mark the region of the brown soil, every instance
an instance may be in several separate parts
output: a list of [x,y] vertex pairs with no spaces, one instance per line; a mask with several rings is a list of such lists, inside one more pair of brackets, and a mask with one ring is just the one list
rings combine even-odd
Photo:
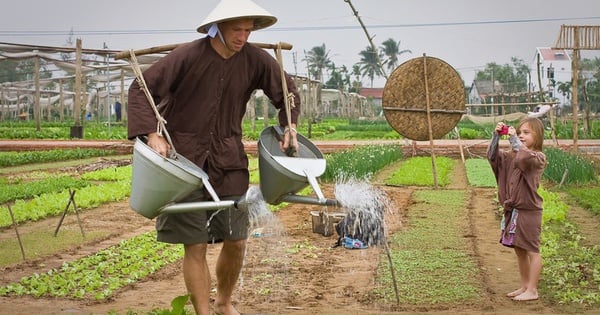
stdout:
[[[378,285],[375,280],[375,271],[383,252],[383,248],[373,247],[363,250],[346,250],[342,248],[332,248],[336,238],[313,233],[310,212],[316,206],[293,204],[277,212],[277,217],[286,232],[284,237],[250,237],[244,270],[234,297],[237,308],[244,314],[412,314],[421,313],[470,314],[555,314],[561,312],[543,304],[543,300],[517,303],[503,296],[517,287],[518,281],[515,253],[497,244],[498,219],[495,210],[493,189],[473,189],[468,187],[462,163],[458,163],[450,189],[468,190],[470,194],[470,202],[465,210],[469,227],[465,231],[464,237],[472,250],[471,255],[479,266],[484,295],[479,302],[449,307],[400,305],[383,307],[372,300],[370,290]],[[129,310],[167,309],[174,297],[185,294],[180,262],[168,266],[145,280],[123,289],[108,301],[99,302],[48,298],[18,297],[0,297],[0,314],[105,314],[112,311],[124,314]],[[110,232],[110,237],[40,259],[4,268],[1,273],[0,286],[19,279],[23,276],[42,272],[116,243],[120,240],[153,229],[153,221],[143,218],[129,209],[127,202],[118,202],[80,213],[86,231],[102,230]],[[393,166],[374,177],[373,183],[385,191],[392,202],[395,211],[386,217],[387,233],[401,232],[411,202],[412,187],[387,187],[381,183]],[[42,229],[55,229],[58,218],[51,218],[43,221],[20,226],[20,233]],[[215,245],[210,248],[208,258],[214,275],[214,265],[220,246]],[[62,226],[79,228],[74,215],[68,215]],[[0,240],[14,235],[13,229],[0,230]],[[325,196],[332,196],[332,185],[322,185]],[[598,229],[590,229],[591,239],[598,239]],[[300,254],[291,255],[290,249]]]

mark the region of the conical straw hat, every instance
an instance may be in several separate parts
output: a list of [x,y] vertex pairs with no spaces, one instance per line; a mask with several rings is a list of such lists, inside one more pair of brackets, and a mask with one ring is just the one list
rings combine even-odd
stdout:
[[212,10],[197,29],[198,32],[203,33],[207,33],[210,26],[212,24],[240,18],[250,18],[254,19],[254,30],[262,29],[270,26],[276,23],[277,19],[276,17],[250,0],[221,0],[219,4]]

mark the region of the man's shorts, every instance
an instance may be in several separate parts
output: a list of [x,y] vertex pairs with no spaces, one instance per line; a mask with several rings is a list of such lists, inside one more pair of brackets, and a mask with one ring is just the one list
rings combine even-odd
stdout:
[[[232,208],[218,210],[200,210],[184,213],[162,214],[156,218],[157,241],[176,244],[220,243],[224,240],[238,240],[247,239],[249,232],[249,220],[247,212]],[[189,197],[183,202],[202,201],[207,200],[202,193],[197,193],[195,196]],[[224,197],[220,200],[238,200],[239,196],[235,197]]]

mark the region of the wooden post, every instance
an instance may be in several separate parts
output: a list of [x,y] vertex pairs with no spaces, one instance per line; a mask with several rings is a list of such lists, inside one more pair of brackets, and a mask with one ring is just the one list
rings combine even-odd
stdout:
[[25,260],[26,259],[23,245],[21,240],[20,235],[18,231],[17,224],[14,218],[14,216],[11,208],[10,205],[8,205],[8,209],[16,234],[20,248],[22,255],[23,260]]
[[465,158],[463,148],[462,141],[460,137],[460,133],[458,128],[456,127],[454,128],[457,134],[457,138],[459,146],[460,154],[462,163],[465,164]]
[[120,91],[121,89],[120,98],[120,102],[122,105],[122,121],[127,121],[127,108],[125,100],[125,82],[124,84],[125,78],[125,72],[122,66],[120,69],[121,76],[120,74]]
[[[578,149],[578,108],[579,104],[578,99],[578,66],[579,52],[578,48],[573,50],[572,71],[572,101],[573,123],[573,148],[577,153]],[[575,28],[575,36],[576,48],[578,44],[578,28]]]
[[77,209],[76,202],[75,204],[74,196],[76,191],[74,190],[70,190],[69,188],[69,191],[70,197],[68,202],[55,230],[54,235],[56,237],[58,233],[60,227],[65,218],[68,211],[69,206],[72,204],[74,209],[80,230],[83,238],[85,238],[85,234],[83,228]]
[[430,145],[432,163],[432,167],[434,183],[434,189],[438,189],[438,183],[436,163],[435,157],[433,136],[431,116],[430,109],[430,102],[428,82],[427,67],[426,59],[427,59],[425,54],[423,54],[424,81],[425,88],[426,104],[427,117],[428,125],[428,129]]
[[41,130],[41,120],[40,87],[40,81],[39,83],[40,75],[39,76],[40,68],[40,58],[36,56],[34,60],[35,60],[35,68],[34,72],[35,78],[35,90],[34,113],[34,118],[36,122],[36,130],[39,131]]
[[73,115],[75,126],[81,126],[81,111],[82,89],[82,43],[81,39],[76,39],[76,60],[75,83],[75,98]]
[[61,79],[59,79],[59,91],[60,95],[59,100],[59,118],[62,123],[64,120],[64,99],[63,80]]

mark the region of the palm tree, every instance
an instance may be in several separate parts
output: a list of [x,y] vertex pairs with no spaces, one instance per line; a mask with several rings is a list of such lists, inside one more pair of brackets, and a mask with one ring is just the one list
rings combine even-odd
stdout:
[[365,50],[358,52],[362,59],[358,63],[360,67],[360,72],[363,77],[368,77],[371,83],[371,87],[373,87],[373,81],[375,76],[383,76],[382,68],[379,63],[380,58],[378,58],[379,51],[378,51],[371,46],[367,46]]
[[571,91],[572,85],[571,81],[567,82],[559,82],[558,85],[557,89],[559,93],[561,93],[566,99],[570,99],[571,95]]
[[398,65],[398,56],[399,56],[405,53],[412,53],[412,50],[405,49],[400,51],[400,47],[401,41],[396,42],[394,39],[390,38],[383,42],[380,48],[385,56],[387,57],[383,63],[386,65],[388,70],[394,70]]
[[306,55],[305,61],[309,62],[308,63],[309,71],[313,76],[317,80],[322,82],[323,78],[323,69],[331,67],[332,63],[331,59],[329,57],[329,50],[328,52],[324,43],[320,46],[316,46],[311,49]]

